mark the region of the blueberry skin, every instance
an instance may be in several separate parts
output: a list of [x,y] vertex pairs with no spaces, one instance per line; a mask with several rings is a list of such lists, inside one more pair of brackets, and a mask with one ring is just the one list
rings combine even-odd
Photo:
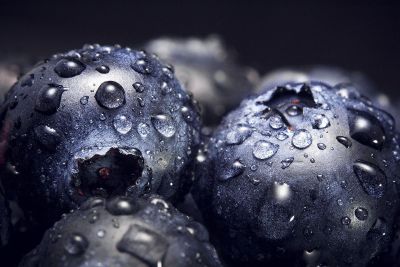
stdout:
[[367,77],[363,73],[347,71],[336,67],[324,66],[319,66],[315,66],[300,68],[293,68],[279,69],[266,74],[262,78],[258,86],[257,92],[258,91],[291,82],[306,82],[317,81],[325,83],[331,86],[334,86],[340,83],[348,85],[351,84],[364,95],[369,98],[378,106],[388,111],[396,118],[397,118],[400,113],[395,102],[399,102],[390,99],[388,95],[377,89],[377,86]]
[[399,170],[399,143],[396,137],[393,118],[387,113],[375,107],[350,88],[333,88],[321,83],[299,84],[273,88],[265,93],[242,102],[241,106],[227,116],[198,156],[197,176],[198,180],[193,193],[216,244],[232,266],[314,266],[363,266],[386,249],[393,235],[393,224],[399,210],[398,174]]
[[9,208],[8,203],[2,191],[0,191],[0,249],[6,245],[7,245],[8,241],[10,237],[11,229],[11,225],[10,212]]
[[173,70],[159,61],[154,55],[117,46],[87,45],[80,49],[56,55],[38,64],[18,81],[9,92],[1,109],[2,127],[2,137],[0,151],[0,164],[3,170],[2,175],[8,194],[14,194],[22,208],[33,216],[47,223],[53,223],[64,212],[76,207],[91,195],[110,197],[117,195],[141,196],[148,193],[157,193],[172,201],[184,196],[192,181],[191,165],[199,142],[200,121],[198,111],[193,100],[174,77]]
[[222,266],[214,248],[209,242],[207,230],[200,224],[179,212],[172,205],[161,198],[153,195],[146,199],[135,200],[125,197],[117,197],[107,201],[101,198],[92,198],[88,200],[77,210],[65,216],[46,232],[39,246],[26,256],[21,262],[20,267],[54,267],[61,266],[66,267],[89,266],[131,266],[144,267],[151,266],[180,267],[189,266],[198,267],[202,266],[215,267]]
[[150,41],[144,46],[146,51],[154,52],[161,58],[173,65],[177,76],[184,85],[194,96],[199,102],[202,108],[202,114],[204,125],[212,127],[216,127],[224,114],[237,107],[242,100],[251,94],[253,89],[258,81],[258,73],[253,69],[240,66],[236,61],[233,52],[225,46],[219,37],[215,36],[211,36],[203,39],[195,38],[180,39],[176,38],[161,38]]

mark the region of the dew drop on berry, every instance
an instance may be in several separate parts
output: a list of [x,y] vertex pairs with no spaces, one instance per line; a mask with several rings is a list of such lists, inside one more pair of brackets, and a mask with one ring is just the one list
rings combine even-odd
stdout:
[[377,166],[371,163],[361,160],[357,160],[353,165],[353,169],[364,191],[369,195],[375,198],[381,198],[384,194],[386,188],[387,178],[381,169]]
[[256,142],[253,148],[253,156],[258,159],[263,160],[268,159],[275,155],[279,148],[279,145],[278,145],[267,141],[261,140],[257,142]]
[[315,129],[322,129],[326,128],[330,126],[330,122],[328,118],[323,114],[314,114],[312,117],[312,127]]
[[145,88],[145,87],[142,83],[138,82],[136,82],[133,84],[133,88],[134,88],[136,92],[140,93],[144,92]]
[[368,113],[359,110],[349,109],[349,119],[350,133],[351,137],[360,143],[375,149],[381,150],[385,141],[386,137],[382,126],[379,120]]
[[130,119],[127,116],[119,114],[114,118],[113,123],[114,128],[121,134],[127,134],[132,128],[132,123]]
[[236,177],[240,175],[244,172],[245,168],[245,165],[238,160],[235,160],[232,165],[228,166],[224,166],[220,171],[219,180],[223,181],[228,180],[232,178]]
[[301,130],[296,130],[294,134],[293,133],[292,142],[293,146],[297,148],[302,149],[306,148],[312,144],[312,137],[310,133],[307,130],[303,129],[299,129]]
[[137,72],[143,74],[151,74],[153,71],[153,67],[151,63],[145,58],[139,58],[131,65],[132,69],[133,69]]
[[293,162],[294,161],[294,157],[289,157],[281,161],[281,168],[284,169],[288,168]]
[[55,113],[60,106],[62,95],[66,90],[61,86],[57,85],[47,85],[39,90],[35,103],[35,110],[42,113],[47,114],[51,114]]
[[351,219],[348,217],[346,216],[341,218],[341,223],[344,225],[349,225],[351,223]]
[[290,106],[286,109],[286,113],[290,116],[298,116],[298,115],[302,114],[302,108],[296,105],[292,105]]
[[325,150],[326,149],[326,145],[323,143],[318,143],[317,146],[320,150]]
[[352,145],[352,143],[350,139],[346,137],[342,136],[337,136],[336,138],[338,142],[345,146],[346,148],[350,148]]
[[87,240],[83,235],[76,233],[74,233],[67,239],[64,245],[64,248],[67,253],[71,255],[80,255],[84,253],[88,247],[89,246],[89,242]]
[[280,116],[276,115],[272,116],[271,116],[269,120],[269,124],[272,129],[279,129],[283,127],[284,125],[284,124]]
[[150,130],[150,126],[148,124],[144,123],[139,123],[137,129],[137,130],[141,137],[145,137],[149,134]]
[[110,68],[109,67],[105,65],[100,65],[102,66],[96,67],[96,71],[97,71],[102,74],[107,74],[110,70]]
[[89,96],[84,96],[80,99],[80,103],[83,105],[86,105],[88,102]]
[[125,99],[125,92],[123,88],[119,83],[112,81],[106,81],[101,84],[98,89],[95,95],[95,98],[98,104],[103,107],[107,109],[115,109],[120,107],[124,105],[126,100]]
[[249,137],[250,137],[253,131],[251,128],[243,125],[241,125],[229,132],[226,137],[226,143],[229,145],[238,145],[242,143]]
[[173,119],[168,115],[164,114],[158,114],[160,115],[152,116],[151,118],[151,122],[156,130],[162,135],[168,138],[174,136],[176,130]]
[[86,67],[83,63],[76,59],[66,59],[64,58],[57,62],[55,66],[54,70],[57,74],[59,76],[63,78],[70,78],[76,76],[80,74],[84,71]]
[[368,217],[368,210],[364,208],[360,207],[358,207],[355,211],[355,215],[357,219],[363,221],[367,219]]

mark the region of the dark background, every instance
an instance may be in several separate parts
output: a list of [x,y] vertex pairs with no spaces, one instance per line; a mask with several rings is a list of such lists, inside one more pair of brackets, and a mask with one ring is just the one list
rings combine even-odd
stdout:
[[237,50],[240,62],[257,68],[261,74],[278,67],[318,64],[326,64],[364,72],[384,91],[393,96],[400,96],[400,91],[397,87],[400,76],[400,5],[394,1],[297,1],[293,4],[286,1],[269,2],[265,1],[200,1],[196,2],[184,1],[54,1],[49,2],[37,1],[0,1],[0,53],[21,53],[34,56],[45,57],[55,52],[80,47],[85,43],[118,44],[125,46],[132,46],[158,36],[206,36],[212,33],[220,34],[228,45]]

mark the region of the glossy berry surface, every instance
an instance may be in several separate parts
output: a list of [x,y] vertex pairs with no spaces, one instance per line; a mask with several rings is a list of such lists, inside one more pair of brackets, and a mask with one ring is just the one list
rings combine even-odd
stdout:
[[190,168],[195,149],[199,142],[199,117],[193,101],[174,76],[173,70],[159,61],[154,55],[117,46],[88,45],[83,48],[54,56],[38,64],[18,81],[8,94],[2,109],[2,126],[0,156],[4,182],[9,194],[17,193],[16,198],[24,210],[45,221],[54,222],[62,212],[76,207],[90,196],[111,197],[117,195],[141,196],[148,193],[157,193],[168,199],[174,200],[184,194],[193,179]]
[[394,232],[393,227],[399,208],[399,145],[393,118],[387,113],[377,108],[351,88],[341,86],[333,88],[321,83],[299,84],[273,88],[260,95],[244,101],[239,108],[229,114],[223,121],[199,156],[198,184],[195,188],[195,195],[208,227],[219,248],[232,266],[322,266],[365,266],[387,249]]
[[59,266],[68,267],[86,266],[90,267],[101,266],[132,266],[139,267],[162,266],[168,267],[201,266],[216,267],[221,265],[215,250],[209,242],[207,230],[200,224],[180,213],[168,203],[156,196],[152,196],[146,200],[141,199],[137,201],[124,197],[119,197],[106,201],[100,198],[93,198],[84,203],[81,208],[71,213],[55,224],[53,228],[47,231],[42,241],[38,247],[25,257],[19,267],[55,267]]
[[152,40],[145,47],[146,51],[154,52],[161,58],[173,65],[177,76],[184,85],[194,96],[199,102],[202,108],[202,113],[203,121],[206,126],[216,126],[220,121],[223,115],[234,108],[240,103],[242,99],[251,94],[251,92],[258,80],[258,76],[255,70],[238,65],[232,52],[224,46],[221,40],[218,37],[212,36],[204,39],[192,38],[185,39],[163,38]]

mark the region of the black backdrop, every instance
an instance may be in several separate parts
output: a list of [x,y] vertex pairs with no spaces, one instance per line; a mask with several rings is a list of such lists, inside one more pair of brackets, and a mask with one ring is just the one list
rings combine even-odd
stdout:
[[55,52],[78,47],[85,43],[118,44],[130,46],[158,36],[205,36],[211,33],[220,34],[227,43],[238,51],[239,59],[243,64],[254,66],[262,73],[279,67],[318,64],[334,65],[348,69],[363,71],[384,91],[393,96],[400,97],[400,91],[397,87],[400,76],[400,5],[394,1],[297,1],[293,4],[286,1],[269,2],[265,1],[197,1],[119,1],[115,0],[105,1],[6,1],[0,0],[0,53],[21,53],[43,57]]

